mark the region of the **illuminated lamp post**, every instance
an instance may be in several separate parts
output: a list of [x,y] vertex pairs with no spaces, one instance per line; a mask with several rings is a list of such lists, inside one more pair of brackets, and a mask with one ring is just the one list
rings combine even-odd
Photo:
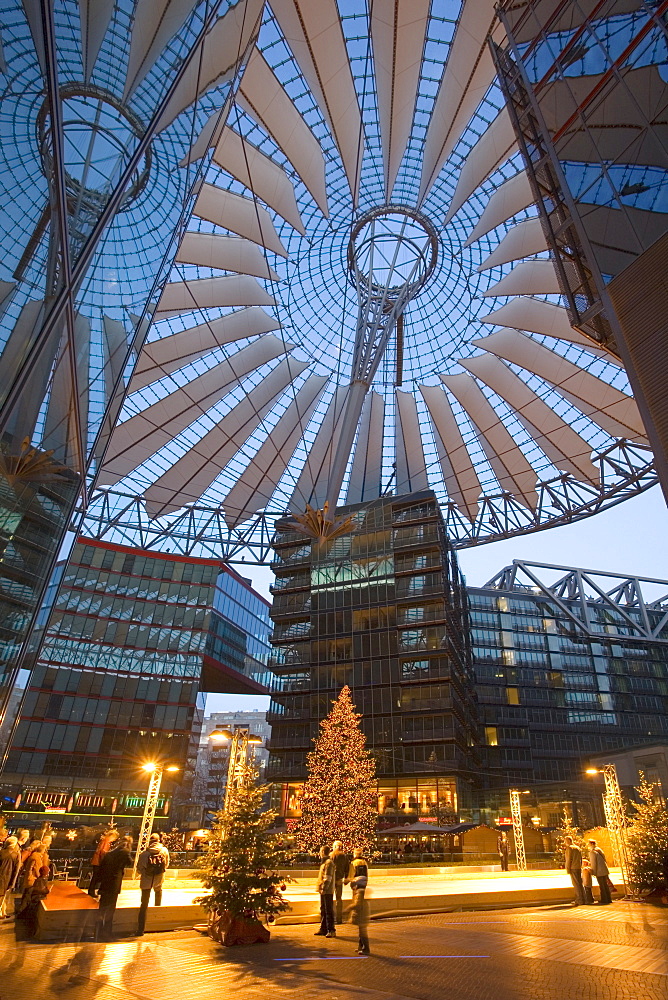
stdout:
[[625,889],[628,894],[628,851],[626,837],[626,819],[621,791],[615,765],[606,763],[602,768],[587,768],[585,773],[590,776],[603,775],[605,784],[605,792],[603,796],[603,804],[606,823],[610,836],[612,851],[619,864]]
[[133,867],[132,878],[136,876],[138,859],[141,852],[147,848],[152,830],[163,773],[165,771],[172,773],[181,770],[175,765],[165,765],[160,763],[148,762],[142,766],[142,770],[150,774],[149,784]]
[[520,803],[520,795],[525,794],[530,794],[530,791],[520,791],[516,789],[510,789],[509,791],[516,859],[516,866],[518,871],[526,871],[527,869],[522,821]]
[[226,787],[222,808],[224,812],[228,811],[231,794],[237,788],[246,784],[249,774],[248,755],[249,747],[261,745],[262,741],[261,737],[251,734],[247,727],[235,726],[233,732],[227,729],[214,729],[208,738],[216,745],[220,745],[231,739]]

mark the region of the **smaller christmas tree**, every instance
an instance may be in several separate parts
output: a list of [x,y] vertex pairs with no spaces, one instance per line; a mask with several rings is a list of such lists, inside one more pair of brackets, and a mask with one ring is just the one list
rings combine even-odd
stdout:
[[[281,846],[277,837],[266,834],[276,819],[276,812],[262,810],[262,799],[266,788],[252,784],[240,786],[230,793],[228,809],[218,813],[205,854],[198,863],[202,871],[200,878],[210,893],[197,899],[210,913],[210,935],[226,944],[253,942],[248,940],[248,925],[252,924],[250,936],[255,940],[268,940],[268,933],[259,925],[262,915],[271,918],[289,908],[282,893],[291,877],[279,874],[278,868],[289,863],[289,855]],[[264,932],[253,937],[259,927]]]
[[554,853],[554,859],[559,867],[565,867],[565,839],[567,836],[572,838],[573,844],[581,850],[584,848],[581,829],[572,823],[572,818],[565,809],[560,824],[556,832],[556,849]]
[[365,746],[366,739],[359,726],[360,714],[355,713],[349,687],[345,686],[341,691],[328,716],[320,722],[320,734],[314,741],[314,750],[308,754],[307,763],[309,776],[303,790],[301,804],[302,814],[296,829],[296,843],[300,849],[316,855],[322,846],[330,844],[336,839],[342,842],[344,851],[349,852],[358,847],[367,852],[374,845],[377,816],[377,804],[375,774],[375,761]]
[[645,779],[644,774],[640,772],[641,781],[636,790],[638,800],[631,803],[633,815],[626,837],[629,859],[629,880],[632,891],[636,893],[648,893],[658,890],[668,894],[666,883],[666,875],[668,871],[668,812],[661,796],[658,784],[649,782]]

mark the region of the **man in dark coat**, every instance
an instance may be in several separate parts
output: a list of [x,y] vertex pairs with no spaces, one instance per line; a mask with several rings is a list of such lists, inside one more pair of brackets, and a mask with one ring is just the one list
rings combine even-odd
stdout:
[[337,925],[343,923],[343,904],[342,897],[344,881],[347,879],[351,861],[350,857],[344,852],[342,842],[337,840],[333,844],[330,856],[334,866],[335,876],[335,917]]
[[575,906],[583,904],[585,900],[583,889],[582,874],[582,852],[570,836],[565,836],[564,841],[565,871],[569,874],[575,893],[574,904]]
[[96,929],[96,940],[110,940],[112,936],[113,920],[119,895],[121,890],[124,870],[133,866],[133,860],[131,852],[133,842],[131,837],[124,837],[119,840],[114,848],[103,857],[100,863],[98,873],[99,908]]

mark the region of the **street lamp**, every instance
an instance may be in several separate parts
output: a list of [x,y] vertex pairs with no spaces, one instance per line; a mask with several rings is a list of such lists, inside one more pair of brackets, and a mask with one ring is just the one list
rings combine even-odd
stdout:
[[132,875],[133,879],[136,875],[139,854],[147,848],[152,830],[163,773],[165,771],[172,773],[180,771],[179,766],[153,762],[148,762],[142,765],[142,770],[150,774],[149,783],[134,862]]
[[516,861],[516,866],[518,871],[526,871],[527,868],[520,803],[520,795],[525,794],[530,794],[530,791],[520,791],[516,789],[509,789],[510,803],[515,847]]
[[626,838],[626,819],[621,791],[615,765],[610,763],[604,765],[601,769],[593,767],[587,768],[585,773],[590,776],[603,775],[605,783],[605,792],[603,796],[603,804],[606,823],[610,836],[612,850],[619,863],[623,882],[627,894],[629,890],[628,881],[628,852]]
[[228,812],[231,794],[237,788],[242,786],[247,782],[249,769],[247,760],[249,746],[262,745],[262,738],[251,733],[247,727],[235,726],[233,732],[227,729],[214,729],[208,738],[215,744],[221,744],[231,739],[226,789],[222,808],[224,812]]

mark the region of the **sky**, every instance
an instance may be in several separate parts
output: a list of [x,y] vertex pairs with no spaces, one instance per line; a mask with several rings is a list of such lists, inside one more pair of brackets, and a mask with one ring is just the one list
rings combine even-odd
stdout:
[[[532,561],[662,579],[668,579],[668,510],[659,486],[599,514],[573,524],[459,551],[459,562],[468,584],[474,586],[484,585],[515,558]],[[266,709],[270,700],[264,696],[212,695],[207,699],[207,712],[213,711]],[[268,567],[236,567],[266,599],[271,600],[269,588],[274,576]]]

